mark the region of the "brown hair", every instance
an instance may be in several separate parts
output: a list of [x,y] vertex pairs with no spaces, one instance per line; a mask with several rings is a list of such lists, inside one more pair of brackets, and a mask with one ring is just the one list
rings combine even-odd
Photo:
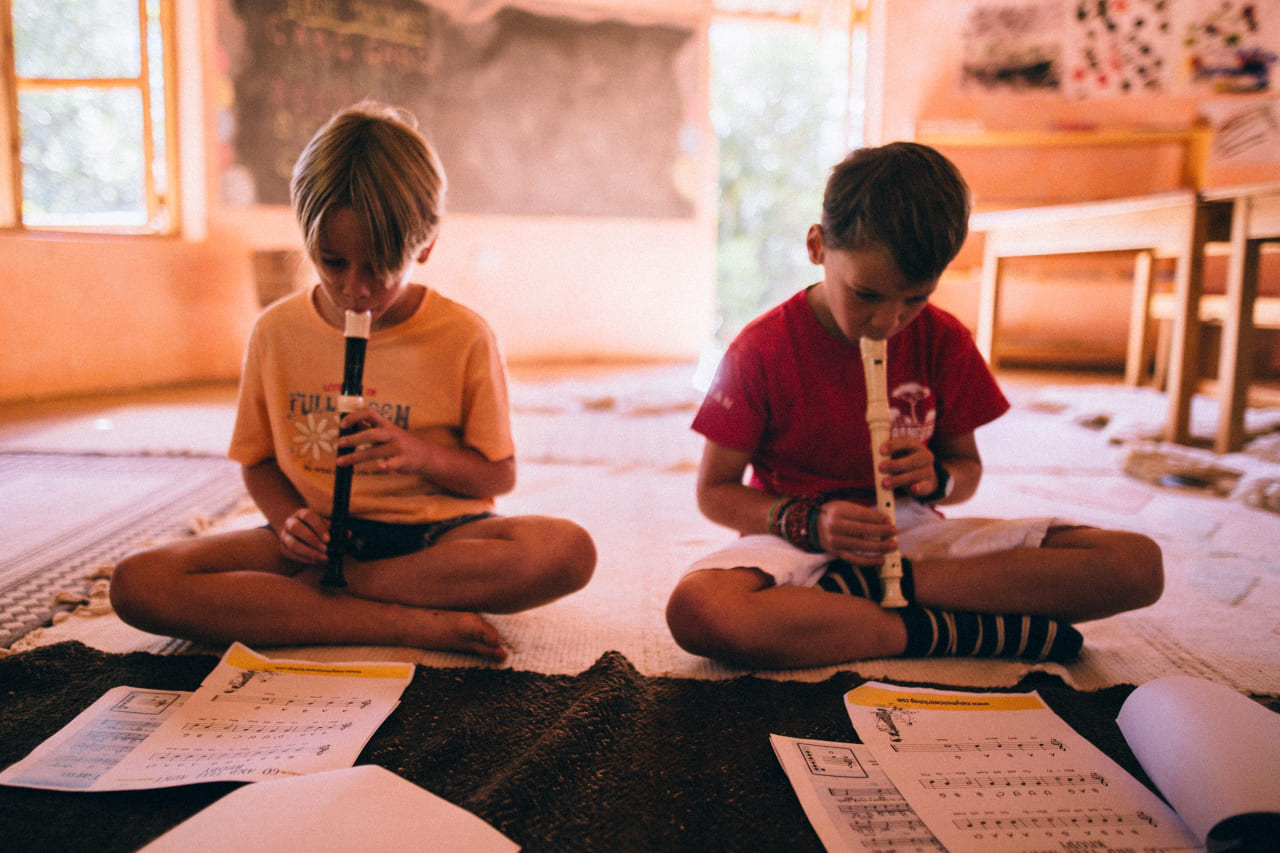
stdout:
[[968,233],[970,198],[968,186],[954,165],[940,153],[927,146],[910,142],[895,142],[883,146],[856,149],[832,169],[824,194],[821,224],[827,247],[848,250],[876,247],[887,249],[905,276],[914,281],[936,280],[958,253]]

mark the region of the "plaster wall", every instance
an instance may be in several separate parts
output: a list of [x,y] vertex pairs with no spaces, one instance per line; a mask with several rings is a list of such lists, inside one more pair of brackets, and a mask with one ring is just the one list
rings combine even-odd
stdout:
[[[5,330],[0,356],[0,403],[237,379],[246,336],[260,307],[251,256],[259,250],[298,250],[300,244],[289,208],[223,204],[219,121],[229,87],[217,49],[213,3],[178,0],[180,88],[185,227],[181,236],[164,238],[0,231],[0,327]],[[699,148],[689,182],[696,196],[694,216],[680,219],[449,216],[440,244],[422,280],[483,313],[494,327],[510,361],[548,361],[693,359],[713,332],[715,150],[705,102],[707,87],[706,32],[710,1],[629,0],[619,5],[583,0],[535,0],[532,11],[598,19],[615,16],[636,23],[667,20],[699,22],[689,85],[702,101],[695,129]],[[298,282],[310,277],[304,263]]]

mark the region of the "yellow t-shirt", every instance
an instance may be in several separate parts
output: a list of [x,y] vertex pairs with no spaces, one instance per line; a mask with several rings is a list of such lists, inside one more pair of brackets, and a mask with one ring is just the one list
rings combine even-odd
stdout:
[[[408,320],[369,336],[363,375],[363,399],[392,422],[427,440],[450,446],[472,448],[494,462],[514,456],[505,370],[495,337],[480,315],[429,289],[417,311]],[[245,354],[237,415],[228,456],[246,467],[273,458],[312,509],[327,516],[331,510],[345,348],[343,333],[326,323],[314,306],[314,286],[268,307],[255,323]],[[424,523],[492,509],[494,501],[450,494],[420,475],[376,471],[363,464],[355,468],[350,505],[352,516],[391,523]]]

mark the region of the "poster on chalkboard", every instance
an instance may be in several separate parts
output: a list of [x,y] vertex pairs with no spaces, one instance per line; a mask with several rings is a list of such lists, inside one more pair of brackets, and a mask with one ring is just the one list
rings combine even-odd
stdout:
[[694,123],[697,63],[689,59],[697,44],[694,30],[684,25],[637,24],[616,20],[583,21],[503,7],[487,19],[462,21],[420,0],[219,0],[218,40],[228,84],[220,112],[223,201],[231,205],[287,205],[292,164],[313,133],[335,112],[362,99],[376,99],[408,109],[439,151],[449,182],[448,208],[454,212],[497,215],[693,218],[696,205],[687,177],[703,143]]

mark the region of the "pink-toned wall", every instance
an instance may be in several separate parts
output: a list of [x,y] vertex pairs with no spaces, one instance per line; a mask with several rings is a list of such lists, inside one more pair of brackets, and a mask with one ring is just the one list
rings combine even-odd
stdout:
[[0,233],[2,299],[0,313],[4,341],[0,356],[0,402],[15,402],[236,377],[245,329],[257,310],[249,285],[248,255],[226,250],[227,242],[218,236],[194,244],[173,239],[102,238],[53,236],[35,238]]
[[[254,250],[298,247],[288,210],[222,206],[218,171],[212,153],[188,181],[204,194],[206,232],[195,238],[108,238],[0,233],[0,329],[0,403],[235,378],[248,329],[259,308],[251,258]],[[428,270],[430,283],[482,312],[491,321],[512,361],[692,358],[712,332],[714,275],[714,151],[705,152],[695,180],[704,195],[695,219],[670,221],[457,217],[449,220]],[[874,0],[867,138],[872,142],[913,137],[923,126],[976,121],[989,128],[1045,129],[1062,124],[1188,126],[1197,116],[1198,100],[1182,96],[1076,100],[1044,95],[978,95],[959,91],[954,84],[965,7],[951,0]],[[1085,282],[1009,294],[1010,322],[1033,337],[1058,334],[1068,350],[1123,349],[1127,293],[1121,284],[1104,288]],[[1114,156],[1064,170],[1050,155],[1023,152],[1029,173],[1043,176],[1042,184],[999,180],[1013,172],[990,160],[968,165],[990,197],[1054,200],[1074,191],[1091,198],[1112,193],[1119,175],[1142,174],[1136,166],[1117,168]],[[186,103],[199,102],[192,125],[207,150],[216,152],[217,105],[225,98],[226,84],[208,58],[214,54],[212,3],[178,0],[193,32],[182,44],[205,74],[187,76],[181,93]],[[939,300],[965,319],[976,313],[976,249],[970,246],[939,292]],[[1216,183],[1280,178],[1280,168],[1235,167],[1210,173]],[[695,67],[698,90],[706,95],[705,38]],[[1165,182],[1177,168],[1166,165],[1146,170]],[[712,139],[709,122],[702,127],[703,139]]]
[[[285,207],[237,207],[222,203],[216,129],[231,86],[217,62],[215,4],[198,0],[178,0],[180,62],[190,69],[180,82],[180,97],[188,109],[183,128],[203,152],[184,188],[200,195],[197,227],[174,239],[0,232],[0,329],[0,404],[238,378],[245,339],[260,308],[252,258],[255,251],[301,249],[290,211]],[[714,309],[715,193],[714,137],[709,122],[706,26],[684,64],[700,101],[699,153],[687,178],[698,195],[695,217],[673,220],[450,216],[422,280],[485,315],[512,362],[693,359],[712,334]],[[672,4],[674,18],[688,24],[691,15],[709,16],[709,0]],[[654,0],[633,0],[640,13],[663,6]],[[297,273],[299,283],[311,277],[305,261]],[[556,1],[538,5],[553,12]]]
[[[1271,92],[1220,96],[1198,93],[1181,84],[1175,71],[1169,94],[1138,94],[1126,96],[1073,97],[1067,93],[977,89],[960,85],[960,71],[964,58],[966,21],[975,4],[950,0],[872,0],[873,56],[871,60],[867,137],[872,142],[914,138],[931,130],[960,128],[1051,132],[1063,128],[1101,128],[1164,130],[1190,128],[1202,114],[1231,112],[1275,102],[1274,79]],[[1113,150],[1089,168],[1075,168],[1065,171],[1075,183],[1074,193],[1082,197],[1115,196],[1117,177],[1126,178],[1133,164]],[[1273,154],[1268,161],[1212,162],[1204,184],[1222,185],[1280,179],[1280,158]],[[1045,159],[1042,178],[1051,186],[1064,178],[1058,159]],[[1002,188],[1002,195],[1033,199],[1034,188]],[[1163,165],[1138,158],[1139,171]],[[1059,159],[1063,153],[1060,149],[1047,156]]]
[[[1178,131],[1190,129],[1202,116],[1274,104],[1274,94],[1211,96],[1187,93],[1078,98],[1063,94],[982,90],[960,85],[966,22],[974,5],[950,0],[873,0],[872,46],[867,136],[873,142],[970,133],[1017,131],[1050,136],[1063,130],[1130,131]],[[1117,367],[1123,364],[1129,307],[1129,271],[1124,258],[1109,256],[1014,264],[1008,288],[1003,289],[1000,324],[1003,347],[1017,350],[1030,359],[1069,365]],[[1164,191],[1183,185],[1182,155],[1176,143],[1135,146],[1035,146],[1009,148],[938,144],[970,179],[977,207],[990,209],[1102,199]],[[936,300],[971,325],[976,324],[981,236],[973,236],[939,288]],[[1280,155],[1272,152],[1270,160],[1225,161],[1211,158],[1200,182],[1203,187],[1280,180]],[[1222,288],[1212,264],[1207,289]],[[1264,288],[1280,292],[1280,282],[1264,282]],[[1280,360],[1263,354],[1259,363]]]

